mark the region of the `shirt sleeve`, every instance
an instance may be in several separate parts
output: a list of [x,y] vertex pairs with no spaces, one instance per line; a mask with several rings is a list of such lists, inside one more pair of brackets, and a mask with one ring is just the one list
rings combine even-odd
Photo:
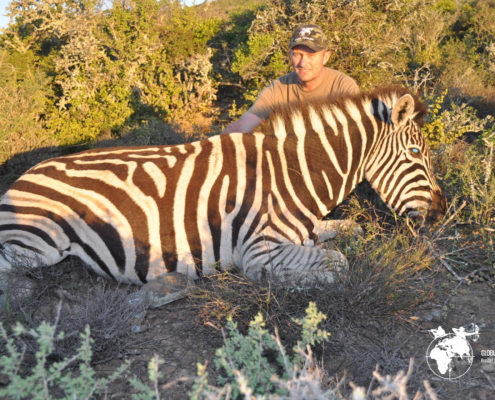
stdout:
[[265,119],[269,117],[275,105],[274,87],[273,83],[267,87],[260,92],[257,98],[253,104],[248,111],[254,114],[261,119]]
[[355,95],[359,95],[360,91],[359,87],[354,79],[344,74],[342,74],[342,78],[339,87],[340,85],[339,91],[343,94]]

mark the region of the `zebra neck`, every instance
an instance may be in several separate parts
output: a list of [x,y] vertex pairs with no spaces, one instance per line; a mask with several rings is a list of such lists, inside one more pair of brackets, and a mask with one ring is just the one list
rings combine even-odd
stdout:
[[322,199],[327,204],[329,211],[341,203],[344,199],[364,178],[364,172],[369,153],[374,146],[377,127],[375,119],[364,110],[371,109],[370,105],[353,102],[346,102],[339,105],[330,105],[317,108],[308,107],[308,124],[310,128],[304,138],[309,155],[313,161],[312,165],[314,166],[312,176],[319,180],[320,186],[325,186],[328,190],[328,196]]
[[395,157],[393,150],[394,146],[390,139],[392,139],[388,134],[387,125],[382,122],[379,124],[380,128],[377,131],[374,145],[368,155],[365,164],[364,177],[370,184],[375,191],[380,192],[380,184],[381,180],[380,176],[384,173],[384,167],[389,161]]
[[311,211],[318,219],[326,215],[347,196],[364,177],[364,164],[367,146],[371,146],[372,142],[368,137],[366,131],[359,129],[359,124],[347,122],[343,123],[339,121],[339,126],[328,122],[332,117],[335,121],[335,112],[330,116],[324,114],[326,110],[315,110],[310,107],[302,112],[295,112],[290,119],[279,117],[272,119],[271,131],[266,132],[267,137],[265,142],[270,142],[276,137],[272,148],[277,149],[278,157],[283,160],[287,170],[285,180],[288,184],[296,189],[297,195],[307,210]]

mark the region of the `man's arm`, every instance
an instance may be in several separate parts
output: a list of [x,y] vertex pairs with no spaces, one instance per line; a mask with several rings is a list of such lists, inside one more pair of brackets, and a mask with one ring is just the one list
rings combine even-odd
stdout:
[[248,110],[240,119],[230,124],[226,127],[222,133],[223,134],[236,132],[247,133],[251,133],[253,129],[259,125],[262,121],[258,116]]

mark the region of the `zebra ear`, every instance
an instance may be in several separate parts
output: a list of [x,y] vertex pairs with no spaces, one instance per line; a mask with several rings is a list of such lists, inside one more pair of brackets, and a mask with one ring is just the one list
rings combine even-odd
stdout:
[[415,107],[415,103],[413,98],[410,94],[405,94],[397,101],[392,110],[392,114],[391,118],[394,125],[400,126],[406,122],[412,115],[414,111]]

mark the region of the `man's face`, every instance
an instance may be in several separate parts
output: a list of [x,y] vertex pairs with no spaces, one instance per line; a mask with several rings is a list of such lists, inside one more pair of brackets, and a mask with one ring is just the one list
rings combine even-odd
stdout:
[[301,82],[309,82],[315,79],[321,75],[324,69],[324,65],[328,60],[330,53],[328,50],[315,51],[304,45],[300,45],[294,47],[290,52],[291,59],[296,73],[298,76]]

